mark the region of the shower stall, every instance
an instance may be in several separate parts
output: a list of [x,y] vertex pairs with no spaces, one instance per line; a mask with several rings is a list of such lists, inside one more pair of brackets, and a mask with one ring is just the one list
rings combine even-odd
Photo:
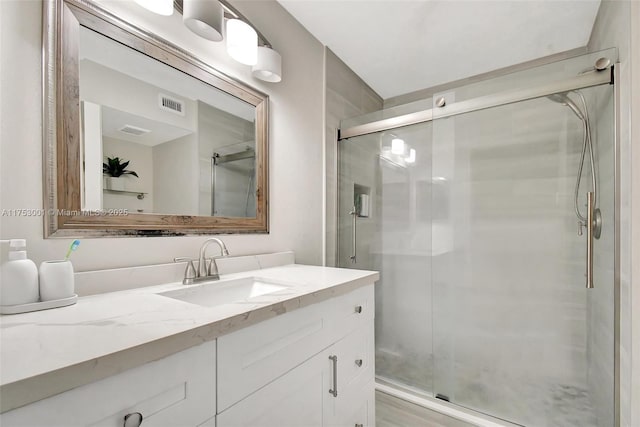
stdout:
[[393,394],[410,395],[426,406],[442,405],[464,413],[481,413],[500,423],[533,426],[613,426],[615,422],[616,262],[614,246],[617,238],[615,112],[615,48],[529,69],[434,94],[432,98],[343,121],[339,130],[338,153],[337,263],[340,267],[379,270],[381,278],[376,285],[376,376],[379,387]]
[[218,148],[211,158],[210,177],[210,215],[228,217],[256,217],[256,207],[255,150],[253,141]]

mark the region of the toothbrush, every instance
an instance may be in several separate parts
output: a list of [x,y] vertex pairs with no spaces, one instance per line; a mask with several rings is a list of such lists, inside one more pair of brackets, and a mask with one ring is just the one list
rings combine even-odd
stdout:
[[77,249],[80,243],[80,240],[74,240],[71,244],[67,252],[65,257],[65,261],[69,260],[71,253]]

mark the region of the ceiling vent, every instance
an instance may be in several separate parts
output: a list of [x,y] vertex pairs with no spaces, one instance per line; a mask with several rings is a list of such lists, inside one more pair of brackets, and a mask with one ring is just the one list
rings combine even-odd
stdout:
[[160,108],[167,111],[183,116],[185,115],[184,103],[180,100],[173,98],[163,94],[160,94],[159,97]]
[[130,125],[124,125],[122,128],[118,129],[121,132],[134,136],[140,136],[147,133],[151,132],[150,130]]

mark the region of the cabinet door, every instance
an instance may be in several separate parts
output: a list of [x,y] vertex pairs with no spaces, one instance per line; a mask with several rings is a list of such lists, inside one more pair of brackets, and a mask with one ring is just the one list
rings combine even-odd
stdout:
[[324,400],[324,427],[353,427],[357,425],[368,426],[375,426],[374,417],[374,339],[373,324],[360,328],[338,342],[328,349],[329,356],[336,356],[335,360],[329,359],[331,373],[330,378],[331,383],[329,389],[337,389],[337,395],[326,393]]
[[355,330],[373,323],[374,309],[373,284],[355,290],[347,294],[287,313],[218,338],[218,398],[217,405],[219,413],[223,411],[312,357]]
[[348,390],[337,397],[342,404],[334,408],[335,412],[326,415],[323,426],[326,427],[375,427],[375,384],[372,380],[369,384],[365,385],[358,390]]
[[127,414],[138,412],[144,416],[143,427],[162,426],[198,426],[215,415],[215,341],[211,341],[154,362],[149,363],[114,376],[57,395],[2,414],[0,420],[1,427],[28,426],[62,426],[121,427]]
[[328,373],[326,361],[329,357],[322,352],[287,373],[219,414],[216,420],[217,427],[320,427],[323,423],[323,395],[327,393]]

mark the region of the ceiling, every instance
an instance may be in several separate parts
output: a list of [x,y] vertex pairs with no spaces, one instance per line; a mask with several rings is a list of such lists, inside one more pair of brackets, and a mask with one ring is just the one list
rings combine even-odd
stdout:
[[411,0],[277,0],[285,8],[323,44],[327,46],[378,93],[384,99],[491,71],[587,45],[601,0]]
[[178,95],[195,101],[199,100],[205,103],[251,122],[255,121],[255,107],[227,93],[160,62],[137,51],[82,26],[80,32],[80,59],[89,60],[136,79]]
[[[102,106],[102,136],[136,143],[151,147],[189,135],[193,131],[143,117],[127,112],[111,108],[106,106]],[[147,132],[137,136],[126,133],[121,130],[124,126],[138,128]]]

